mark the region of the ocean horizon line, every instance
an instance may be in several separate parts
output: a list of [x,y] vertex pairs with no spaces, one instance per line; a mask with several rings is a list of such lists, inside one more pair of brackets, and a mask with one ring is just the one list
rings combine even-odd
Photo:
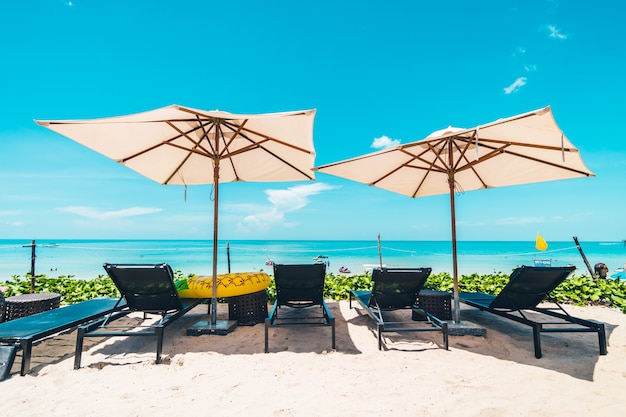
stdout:
[[[47,242],[58,241],[62,242],[71,241],[103,241],[126,242],[151,241],[183,241],[206,242],[212,242],[212,239],[173,238],[96,238],[0,238],[0,242],[19,241],[30,242],[34,240]],[[339,242],[350,241],[367,242],[372,241],[377,242],[377,239],[218,239],[218,242],[222,242],[226,243],[231,241],[244,242],[262,242],[266,241],[281,242],[300,242],[304,241],[321,242]],[[535,242],[535,238],[526,240],[510,239],[492,240],[494,239],[473,239],[461,240],[457,239],[457,243],[462,242]],[[430,239],[426,240],[410,239],[381,239],[381,242],[446,242],[451,243],[451,240],[441,239]],[[592,243],[621,244],[626,245],[626,239],[620,240],[602,240],[582,241]],[[559,243],[571,241],[569,240],[549,240],[548,243],[553,242]]]
[[[77,279],[92,279],[106,274],[102,267],[103,263],[167,263],[186,274],[212,275],[212,239],[39,239],[32,245],[32,239],[0,239],[0,281],[7,280],[15,275],[24,276],[30,273],[34,259],[35,275],[71,276]],[[218,240],[217,273],[271,271],[273,263],[293,264],[317,262],[321,255],[327,264],[327,271],[334,273],[347,270],[354,274],[365,272],[380,264],[390,267],[431,267],[434,273],[453,271],[451,240],[381,240],[379,246],[377,240],[282,240],[278,239],[266,240],[253,239],[239,240]],[[578,249],[574,241],[548,241],[548,248],[543,251],[536,249],[534,240],[524,241],[457,241],[458,269],[460,275],[508,272],[521,265],[532,265],[540,262],[555,265],[575,265],[578,273],[590,274],[587,264],[606,263],[611,271],[624,266],[626,262],[626,249],[622,242],[580,242],[584,252]],[[583,259],[582,252],[586,255],[587,263]]]

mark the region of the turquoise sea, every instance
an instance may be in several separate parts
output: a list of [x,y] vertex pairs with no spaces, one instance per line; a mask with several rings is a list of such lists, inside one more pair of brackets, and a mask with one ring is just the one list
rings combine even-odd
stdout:
[[[212,242],[193,240],[37,240],[35,248],[35,274],[44,274],[50,277],[71,276],[81,279],[91,279],[105,274],[102,263],[167,263],[186,274],[210,275],[212,271]],[[378,241],[304,241],[247,240],[243,241],[219,241],[217,273],[237,272],[266,270],[271,273],[273,268],[265,263],[269,260],[278,263],[313,263],[316,256],[325,256],[329,272],[338,273],[340,267],[345,267],[353,273],[360,273],[380,264]],[[567,242],[548,242],[549,246],[546,251],[537,251],[534,241],[462,241],[457,243],[459,274],[507,272],[520,265],[532,265],[536,261],[549,261],[553,266],[573,264],[577,267],[577,274],[588,274],[588,270],[574,240]],[[447,241],[381,241],[382,263],[389,267],[432,267],[433,273],[446,272],[452,273],[451,243]],[[31,269],[31,240],[0,240],[0,281],[8,280],[14,275],[25,276]],[[626,248],[623,242],[581,242],[579,242],[592,268],[595,263],[602,262],[608,265],[611,274],[626,263]]]

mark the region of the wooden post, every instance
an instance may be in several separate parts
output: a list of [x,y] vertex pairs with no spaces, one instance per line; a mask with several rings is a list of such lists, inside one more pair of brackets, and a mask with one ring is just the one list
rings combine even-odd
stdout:
[[33,293],[35,292],[35,270],[36,248],[36,241],[32,240],[30,245],[28,246],[31,246],[31,267],[30,271],[31,279],[30,292]]
[[579,251],[584,261],[584,262],[588,269],[592,278],[596,281],[597,278],[590,265],[578,241],[577,236],[573,236],[573,240],[574,240]]
[[232,272],[231,271],[230,258],[230,256],[229,241],[228,243],[227,241],[226,246],[227,257],[228,273]]

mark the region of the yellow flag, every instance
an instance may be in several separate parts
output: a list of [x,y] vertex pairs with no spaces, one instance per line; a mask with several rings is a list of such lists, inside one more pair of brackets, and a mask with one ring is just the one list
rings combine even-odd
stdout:
[[546,241],[538,234],[537,233],[536,244],[536,249],[543,251],[545,251],[548,247],[548,245]]

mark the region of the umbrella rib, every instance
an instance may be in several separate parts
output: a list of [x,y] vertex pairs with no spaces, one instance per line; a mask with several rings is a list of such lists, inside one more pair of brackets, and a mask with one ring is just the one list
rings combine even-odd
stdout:
[[[237,170],[231,156],[244,152],[254,148],[253,146],[245,147],[236,151],[231,153],[229,147],[238,136],[244,137],[246,140],[251,140],[240,134],[241,128],[247,123],[249,119],[245,119],[240,125],[234,124],[224,120],[216,127],[216,142],[220,138],[224,140],[224,144],[223,151],[217,155],[219,160],[226,159],[229,163],[236,180],[236,182],[240,180]],[[230,140],[226,141],[223,133],[222,126],[225,126],[231,130],[233,134]]]
[[401,169],[406,167],[415,168],[420,168],[409,165],[412,161],[417,159],[421,160],[418,155],[415,155],[411,153],[406,151],[402,146],[399,150],[403,153],[407,155],[412,159],[398,166],[394,169],[386,173],[382,176],[377,179],[372,181],[368,185],[372,186],[376,186],[376,184],[393,174]]
[[[450,166],[446,162],[440,155],[445,151],[446,146],[441,147],[438,152],[435,148],[432,143],[428,142],[427,144],[429,148],[428,150],[424,150],[420,155],[419,161],[420,160],[429,164],[429,166],[417,187],[415,189],[412,195],[412,198],[415,198],[419,191],[422,187],[428,176],[433,170],[436,166],[438,172],[449,172]],[[429,151],[436,156],[431,162],[421,158],[421,156],[425,154]],[[449,141],[444,139],[445,140],[438,141],[436,145],[441,145],[442,142],[447,143],[447,146],[450,146]],[[437,161],[441,161],[442,167],[438,167],[436,164]]]
[[192,153],[190,151],[185,157],[172,172],[163,183],[164,184],[169,184],[170,180],[174,177],[181,167],[185,164],[187,160],[191,157]]
[[[206,129],[206,125],[198,120],[198,126],[186,133],[179,130],[176,126],[172,124],[168,121],[165,122],[194,144],[194,148],[188,149],[174,144],[170,144],[170,145],[184,150],[188,150],[189,152],[172,172],[165,181],[164,184],[168,184],[171,180],[181,168],[189,159],[193,153],[198,153],[204,156],[208,156],[213,154],[205,149],[200,144],[203,138],[207,138],[208,133]],[[188,136],[188,134],[198,129],[202,129],[203,133],[203,137],[197,142]],[[197,152],[195,148],[200,148],[206,152],[206,154]],[[206,124],[212,123],[211,121]]]
[[[466,155],[469,148],[476,135],[477,131],[474,131],[474,135],[464,142],[465,144],[462,150],[457,141],[453,141],[454,145],[460,153],[460,156],[455,164],[454,171],[456,173],[465,169],[458,169],[460,163],[463,160],[468,164],[463,167],[471,169],[476,178],[480,181],[484,188],[488,187],[482,177],[474,168],[474,164],[468,159]],[[493,152],[484,156],[485,158],[480,157],[475,160],[476,163],[481,162],[488,159],[498,154],[498,152]],[[479,143],[478,146],[489,148],[488,146],[485,146]],[[506,147],[510,145],[506,145]]]
[[[181,130],[169,121],[165,121],[165,123],[179,133],[179,135],[166,139],[161,142],[117,161],[120,163],[125,163],[128,161],[138,157],[153,150],[165,145],[198,154],[204,156],[208,156],[212,153],[200,145],[200,141],[196,142],[190,137],[188,135],[198,129],[205,127],[202,125],[197,126],[186,132]],[[172,142],[182,137],[185,138],[194,144],[194,148],[190,148],[173,143]],[[199,148],[205,152],[200,152],[197,148]]]
[[[184,147],[169,143],[171,145],[182,149],[186,149],[192,152],[200,154],[204,156],[211,156],[215,154],[214,149],[208,150],[201,144],[202,140],[206,138],[208,143],[211,144],[211,143],[208,139],[208,132],[205,126],[214,124],[214,120],[209,120],[204,123],[199,119],[196,122],[199,124],[187,132],[184,132],[176,126],[169,121],[166,121],[167,124],[192,143],[194,144],[194,148],[189,149]],[[190,133],[194,132],[199,129],[202,129],[204,135],[197,141],[190,137],[189,136]],[[181,136],[170,139],[169,141],[171,141],[179,138]],[[197,148],[201,149],[204,153],[196,151]]]
[[[420,154],[416,155],[406,151],[407,150],[401,147],[400,151],[406,154],[411,157],[411,160],[407,161],[396,168],[390,171],[381,177],[367,184],[371,186],[376,186],[377,183],[381,181],[403,168],[409,168],[421,170],[425,170],[426,172],[413,194],[413,198],[415,196],[423,184],[427,177],[428,173],[432,171],[433,167],[437,167],[437,171],[441,170],[440,168],[435,166],[436,160],[428,161],[420,157],[427,151],[425,151]],[[430,166],[427,168],[419,167],[410,165],[410,163],[415,160],[418,160],[425,163]]]
[[[496,149],[496,147],[486,145],[489,143],[502,145],[517,146],[527,148],[535,148],[539,149],[560,151],[571,152],[576,152],[579,150],[576,148],[567,148],[559,146],[552,146],[539,144],[535,144],[519,142],[491,139],[481,137],[478,146],[481,147],[486,147],[492,149]],[[473,137],[467,138],[460,136],[456,138],[466,141],[471,142],[473,139]]]
[[[437,151],[431,143],[426,143],[428,149],[423,150],[420,154],[414,155],[406,151],[406,147],[400,150],[407,154],[413,155],[413,160],[418,160],[429,166],[427,167],[412,166],[408,163],[403,165],[409,168],[426,171],[411,196],[411,198],[415,198],[417,194],[422,187],[431,172],[435,171],[443,173],[447,171],[446,163],[440,156],[445,147]],[[422,158],[422,156],[429,152],[435,155],[435,159],[431,161]],[[443,165],[443,167],[437,166],[438,159]],[[437,141],[438,145],[444,141]]]
[[[241,137],[247,140],[254,145],[255,143],[254,141],[244,135],[241,134],[241,130],[242,130],[249,119],[245,119],[240,125],[231,123],[227,121],[222,122],[221,126],[225,126],[229,128],[233,134],[229,141],[224,143],[223,153],[220,155],[220,159],[225,158],[230,159],[234,155],[254,149],[254,146],[247,146],[232,152],[230,152],[230,146],[237,137]],[[235,170],[234,164],[231,159],[231,167]],[[224,138],[223,133],[220,137]]]
[[[540,163],[544,165],[547,165],[558,168],[568,171],[577,173],[585,176],[589,176],[591,175],[587,172],[559,164],[543,160],[533,157],[528,156],[514,152],[504,150],[500,153],[505,153],[525,159]],[[570,151],[573,152],[575,151]]]
[[[274,142],[293,149],[309,154],[313,154],[313,152],[307,149],[299,147],[295,145],[288,142],[283,141],[274,137],[256,131],[241,125],[240,130],[261,137],[265,139],[265,141],[255,142],[260,144],[269,141]],[[240,132],[240,136],[244,137],[254,143],[250,138]],[[224,123],[232,128],[231,123],[228,121]],[[239,126],[235,124],[234,126]]]
[[[227,150],[229,144],[238,136],[247,140],[251,143],[247,146],[228,153],[227,155],[223,155],[222,158],[231,158],[236,155],[250,150],[256,148],[260,149],[304,176],[309,179],[314,179],[312,175],[305,172],[279,156],[275,153],[263,146],[263,143],[270,142],[274,142],[308,154],[313,154],[313,152],[277,139],[268,135],[263,134],[247,128],[244,126],[248,119],[246,119],[243,124],[239,125],[227,121],[222,123],[232,129],[234,135],[230,142],[226,146],[225,150]],[[253,134],[262,138],[263,140],[256,142],[247,135],[244,132]]]
[[211,149],[207,150],[202,147],[201,148],[207,152],[207,155],[210,155],[213,159],[216,155],[216,150],[214,144],[210,141],[209,136],[211,129],[212,128],[206,129],[207,125],[211,125],[213,127],[217,130],[217,126],[216,125],[215,120],[208,121],[206,124],[201,122],[198,116],[196,116],[199,127],[203,130],[203,135],[198,144],[204,139],[206,140],[209,145]]
[[489,146],[485,144],[485,140],[481,138],[481,142],[479,146],[493,150],[487,154],[482,156],[475,161],[468,163],[456,172],[468,169],[473,169],[473,166],[486,160],[494,157],[500,154],[504,153],[524,159],[559,168],[569,171],[589,176],[587,172],[579,170],[562,165],[512,151],[505,149],[515,145],[557,151],[562,151],[570,153],[577,153],[579,149],[573,148],[564,148],[541,145],[534,145],[503,141],[487,140],[496,143],[504,145],[505,146],[497,147]]

